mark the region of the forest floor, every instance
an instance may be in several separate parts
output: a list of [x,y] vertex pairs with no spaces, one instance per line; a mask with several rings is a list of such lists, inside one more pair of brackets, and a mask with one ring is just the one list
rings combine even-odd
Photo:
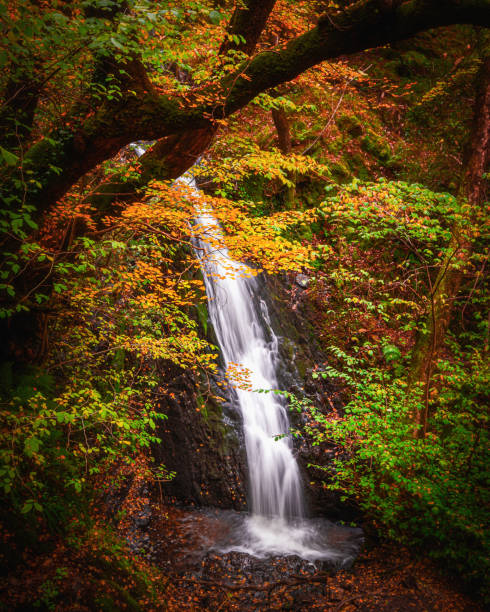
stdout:
[[207,537],[205,520],[201,529],[197,528],[195,519],[189,518],[189,511],[155,505],[148,531],[154,546],[153,563],[161,567],[170,578],[166,610],[248,611],[277,610],[373,611],[394,612],[478,612],[484,609],[467,594],[453,577],[447,577],[429,560],[416,557],[413,553],[394,544],[368,542],[351,568],[336,570],[327,565],[306,563],[294,557],[264,559],[255,559],[243,553],[207,553],[200,557],[193,554]]
[[[296,612],[311,610],[338,612],[484,612],[484,608],[467,593],[455,577],[445,576],[434,563],[392,543],[367,539],[359,555],[351,567],[339,570],[325,563],[312,564],[293,556],[258,559],[241,552],[222,553],[208,549],[210,542],[223,535],[223,524],[220,520],[220,512],[210,512],[161,504],[157,499],[145,504],[145,518],[135,527],[134,513],[118,525],[119,539],[107,535],[107,515],[104,511],[90,534],[77,544],[61,537],[43,553],[26,550],[15,571],[0,579],[0,610],[32,611],[43,610],[87,612],[125,610],[151,612],[192,612],[202,610],[212,612],[292,610]],[[154,585],[152,597],[147,596],[150,583]],[[118,544],[126,538],[130,546]]]

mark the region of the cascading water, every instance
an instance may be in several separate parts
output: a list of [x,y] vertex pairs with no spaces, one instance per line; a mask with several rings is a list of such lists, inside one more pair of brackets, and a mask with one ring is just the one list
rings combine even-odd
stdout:
[[[255,311],[252,293],[256,290],[256,279],[250,276],[244,277],[247,271],[242,265],[234,265],[225,250],[213,251],[212,243],[200,240],[199,245],[202,250],[210,316],[227,369],[237,363],[248,372],[252,389],[270,390],[278,388],[275,372],[278,342],[272,331],[272,342],[267,342],[262,329],[259,314]],[[237,386],[236,391],[243,422],[250,478],[252,513],[267,517],[275,516],[284,518],[303,517],[303,508],[300,476],[288,435],[288,420],[285,408],[277,395],[270,393],[255,393]],[[202,227],[211,228],[215,233],[220,230],[210,214],[203,214],[195,220]],[[263,312],[267,317],[267,306],[261,301]],[[285,436],[275,441],[278,434]]]
[[[278,365],[278,340],[271,327],[266,303],[258,298],[258,282],[246,265],[232,260],[222,244],[221,230],[211,211],[200,209],[196,215],[193,226],[195,248],[201,260],[208,300],[210,316],[227,370],[239,366],[247,371],[251,389],[236,386],[236,399],[242,417],[249,473],[251,513],[239,538],[223,547],[221,552],[240,551],[259,556],[274,554],[295,554],[307,559],[329,559],[341,562],[352,558],[352,547],[331,548],[325,522],[306,520],[301,479],[290,436],[287,410],[281,395],[269,391],[279,388],[276,373]],[[181,180],[198,193],[192,176]]]

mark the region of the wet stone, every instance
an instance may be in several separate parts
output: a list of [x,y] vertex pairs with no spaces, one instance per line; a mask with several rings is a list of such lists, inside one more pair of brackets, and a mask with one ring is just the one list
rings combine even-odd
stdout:
[[309,285],[310,281],[309,277],[303,274],[297,274],[295,278],[295,282],[299,287],[303,289],[307,289]]

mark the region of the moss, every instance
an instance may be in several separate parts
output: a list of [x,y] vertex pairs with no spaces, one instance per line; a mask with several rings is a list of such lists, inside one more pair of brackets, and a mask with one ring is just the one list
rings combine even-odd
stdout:
[[207,405],[203,397],[200,393],[197,393],[196,397],[196,401],[197,407],[199,410],[202,416],[205,421],[208,419],[208,414]]
[[329,165],[329,170],[330,174],[334,181],[340,184],[346,183],[351,177],[351,172],[349,168],[345,163],[344,160],[340,160]]
[[312,132],[315,133],[315,127],[309,127],[305,122],[301,120],[297,120],[292,123],[291,128],[291,134],[293,139],[301,142],[306,140],[310,138]]
[[215,449],[224,454],[228,454],[228,442],[227,429],[223,421],[223,413],[221,405],[218,401],[210,397],[205,398],[201,393],[197,393],[196,398],[196,404],[199,409],[199,412],[204,423],[211,433],[209,440],[210,447]]
[[310,241],[313,239],[313,229],[310,225],[306,225],[304,226],[299,228],[297,233],[297,237],[299,240],[303,240]]
[[362,125],[358,118],[352,115],[350,115],[343,113],[336,119],[336,123],[339,129],[342,133],[346,133],[355,138],[359,137],[363,132],[364,130]]
[[327,143],[327,150],[331,153],[335,155],[338,155],[342,150],[344,146],[344,138],[342,137],[338,137],[338,138],[331,140]]
[[324,198],[324,182],[309,178],[300,183],[297,188],[297,196],[298,200],[302,205],[305,208],[317,206]]
[[386,143],[373,132],[369,131],[364,137],[361,142],[362,149],[373,156],[377,159],[383,162],[388,162],[391,158],[391,150],[388,144]]
[[110,584],[115,588],[126,605],[126,609],[135,612],[143,612],[141,607],[128,591],[114,581],[111,581]]
[[306,375],[308,367],[308,365],[306,361],[300,358],[295,360],[295,365],[299,375],[302,379],[306,379]]
[[396,172],[402,169],[403,167],[403,160],[400,155],[394,155],[385,163],[386,167]]
[[287,358],[290,360],[292,360],[294,356],[295,351],[295,347],[293,342],[288,338],[284,338],[282,346]]
[[112,363],[113,366],[116,370],[121,371],[123,370],[125,361],[125,350],[120,348],[115,351]]
[[202,302],[203,303],[196,304],[195,306],[197,313],[198,320],[204,331],[205,336],[207,336],[208,328],[208,309],[206,303]]
[[364,159],[360,153],[356,153],[350,156],[346,156],[345,161],[348,166],[351,170],[353,175],[362,180],[369,180],[372,178],[370,172],[366,167],[364,163]]
[[[405,52],[401,57],[401,70],[406,73],[401,76],[412,76],[420,73],[429,71],[431,68],[431,64],[425,55],[418,51],[412,50]],[[400,74],[400,67],[399,72]]]

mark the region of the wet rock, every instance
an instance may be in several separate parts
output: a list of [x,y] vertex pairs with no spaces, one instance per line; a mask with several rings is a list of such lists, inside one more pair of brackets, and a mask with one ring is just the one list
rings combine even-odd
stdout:
[[296,285],[303,289],[307,289],[309,285],[310,281],[309,277],[303,274],[297,274],[295,278],[295,281]]
[[150,521],[150,517],[142,515],[142,516],[136,518],[135,521],[135,526],[140,529],[146,529],[149,525]]
[[[153,454],[157,462],[164,465],[168,471],[175,472],[175,477],[161,485],[162,495],[167,500],[175,500],[186,505],[211,506],[225,508],[242,509],[246,508],[246,475],[247,471],[244,445],[241,439],[241,425],[230,404],[221,404],[209,394],[204,396],[204,385],[209,386],[210,381],[201,381],[189,372],[179,371],[176,375],[159,407],[160,411],[168,417],[158,423],[156,434],[161,440],[160,444],[153,446]],[[216,394],[221,393],[216,386],[213,390]]]
[[[264,290],[275,332],[279,337],[280,345],[279,350],[281,362],[278,372],[279,387],[295,394],[300,399],[306,399],[326,415],[334,409],[341,412],[342,406],[334,381],[320,377],[313,379],[312,372],[316,369],[322,369],[328,362],[318,343],[317,331],[313,324],[315,313],[310,311],[306,292],[298,291],[296,281],[289,293],[288,288],[292,286],[286,277],[276,276],[263,278]],[[314,446],[311,439],[304,435],[294,441],[298,461],[303,477],[308,508],[312,516],[324,516],[333,520],[358,521],[361,516],[358,509],[347,503],[341,502],[339,494],[324,487],[322,482],[328,479],[328,472],[316,469],[312,465],[328,465],[337,450],[334,445]],[[290,418],[292,427],[303,431],[306,416],[304,412],[291,411]]]

